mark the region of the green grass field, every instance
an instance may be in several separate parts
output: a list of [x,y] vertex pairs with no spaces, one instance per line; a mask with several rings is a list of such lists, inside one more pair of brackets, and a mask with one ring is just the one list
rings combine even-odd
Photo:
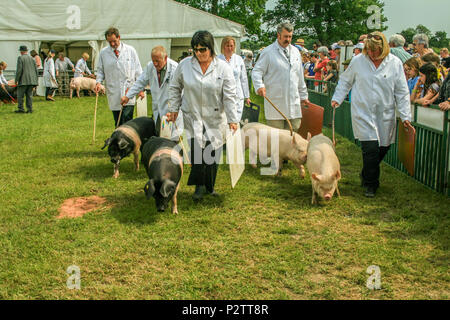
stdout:
[[[100,150],[104,141],[113,132],[113,119],[104,97],[100,97],[97,121],[97,139],[95,145],[91,145],[95,96],[71,100],[58,98],[54,104],[35,98],[34,114],[14,114],[15,105],[0,105],[2,121],[0,132],[1,159],[0,164],[0,299],[388,299],[450,299],[449,251],[450,247],[449,198],[432,191],[399,172],[383,164],[380,190],[374,199],[365,198],[358,177],[362,161],[360,151],[356,145],[340,137],[337,147],[343,177],[340,183],[341,198],[318,206],[312,206],[310,179],[300,180],[297,170],[289,163],[282,177],[262,176],[248,165],[235,189],[231,189],[228,167],[220,166],[216,187],[221,196],[195,204],[191,198],[194,187],[186,185],[190,168],[186,166],[178,198],[179,216],[156,212],[154,201],[147,201],[142,190],[147,180],[145,169],[134,172],[132,157],[122,160],[120,179],[112,179],[113,169],[105,150]],[[105,197],[108,202],[106,207],[76,219],[56,219],[58,209],[65,199],[93,195]],[[81,290],[69,290],[66,285],[68,275],[65,270],[72,265],[80,266],[81,273]],[[381,268],[381,290],[370,290],[365,286],[369,275],[365,271],[372,264]]]

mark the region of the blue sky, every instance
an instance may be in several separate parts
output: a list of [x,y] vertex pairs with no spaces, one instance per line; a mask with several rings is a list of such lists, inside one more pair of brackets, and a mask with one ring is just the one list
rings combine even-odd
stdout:
[[[409,27],[414,27],[419,24],[423,24],[433,32],[440,31],[446,31],[450,38],[450,0],[384,0],[384,13],[388,20],[386,23],[389,29],[384,32],[388,36],[401,31]],[[278,0],[268,0],[266,7],[267,9],[273,8],[277,1]]]

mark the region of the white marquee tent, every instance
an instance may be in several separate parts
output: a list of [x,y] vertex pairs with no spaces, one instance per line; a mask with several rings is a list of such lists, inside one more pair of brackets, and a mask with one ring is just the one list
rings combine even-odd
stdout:
[[73,61],[79,59],[82,52],[86,51],[92,55],[90,61],[94,66],[100,49],[108,44],[104,40],[104,32],[108,27],[113,26],[119,29],[123,41],[135,47],[138,53],[142,65],[145,66],[150,60],[150,50],[157,45],[163,45],[168,51],[170,57],[176,60],[185,51],[190,47],[190,39],[196,30],[207,30],[214,34],[216,50],[220,53],[220,42],[223,37],[229,35],[236,37],[238,50],[240,39],[244,34],[244,26],[239,24],[171,0],[70,0],[2,0],[2,9],[0,15],[0,60],[7,61],[9,71],[15,70],[19,45],[26,45],[31,50],[36,50],[52,48],[65,52]]

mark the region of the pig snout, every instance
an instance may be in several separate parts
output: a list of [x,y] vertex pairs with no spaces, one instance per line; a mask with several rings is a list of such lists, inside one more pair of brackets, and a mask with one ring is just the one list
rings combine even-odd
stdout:
[[328,193],[324,195],[324,200],[328,201],[331,200],[332,196],[330,193]]

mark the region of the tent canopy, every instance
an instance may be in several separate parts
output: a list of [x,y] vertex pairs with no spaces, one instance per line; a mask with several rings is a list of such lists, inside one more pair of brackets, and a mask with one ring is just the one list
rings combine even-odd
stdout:
[[[60,0],[47,1],[41,0],[2,0],[3,14],[0,20],[0,59],[8,60],[9,65],[15,68],[19,45],[27,45],[31,49],[39,50],[41,42],[60,42],[89,41],[92,48],[98,51],[105,45],[104,32],[108,27],[113,26],[119,29],[123,41],[136,47],[141,61],[144,66],[150,59],[150,49],[156,45],[164,45],[170,54],[172,39],[178,39],[186,45],[196,30],[207,30],[213,34],[216,40],[216,48],[220,49],[220,39],[228,35],[236,38],[238,48],[240,39],[244,34],[244,26],[239,24],[171,0],[76,0],[72,1]],[[97,43],[96,48],[92,47],[92,43]]]

